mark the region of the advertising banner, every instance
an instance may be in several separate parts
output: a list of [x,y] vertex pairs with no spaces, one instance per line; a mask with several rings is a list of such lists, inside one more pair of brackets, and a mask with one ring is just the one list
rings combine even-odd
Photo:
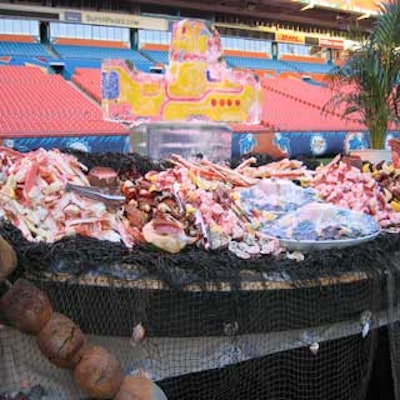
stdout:
[[111,26],[141,29],[163,31],[167,31],[169,28],[168,20],[159,18],[144,17],[135,15],[110,13],[92,12],[84,11],[80,12],[74,11],[65,11],[61,18],[66,22],[106,26]]
[[282,42],[296,44],[305,44],[305,37],[303,34],[299,34],[294,32],[277,32],[276,35],[276,41],[278,42]]
[[319,46],[329,48],[341,50],[345,49],[344,48],[344,40],[339,39],[321,38],[319,40]]

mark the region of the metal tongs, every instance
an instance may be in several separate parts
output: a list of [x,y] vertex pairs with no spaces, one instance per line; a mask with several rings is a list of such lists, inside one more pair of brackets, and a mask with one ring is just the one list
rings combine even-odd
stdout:
[[96,200],[111,203],[119,203],[123,204],[126,200],[125,196],[121,194],[119,186],[113,189],[78,185],[67,183],[65,187],[66,191],[70,191],[75,192],[83,196]]

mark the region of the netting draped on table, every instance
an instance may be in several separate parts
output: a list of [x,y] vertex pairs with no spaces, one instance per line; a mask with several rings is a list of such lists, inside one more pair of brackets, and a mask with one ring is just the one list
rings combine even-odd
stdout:
[[[49,244],[30,242],[12,225],[3,221],[0,225],[0,234],[15,247],[18,258],[18,267],[13,279],[24,275],[48,294],[55,310],[69,317],[81,327],[91,343],[104,345],[119,359],[125,374],[144,374],[157,382],[171,400],[246,399],[346,400],[364,399],[377,340],[377,327],[387,325],[387,307],[394,322],[390,325],[394,378],[397,374],[398,328],[397,308],[398,301],[396,252],[400,244],[399,235],[383,234],[371,242],[350,248],[306,253],[302,262],[287,258],[285,253],[242,260],[227,250],[207,251],[203,248],[189,247],[178,254],[156,252],[147,246],[138,246],[128,249],[124,245],[81,236],[67,237]],[[50,399],[85,398],[75,387],[69,372],[55,368],[39,352],[34,338],[8,327],[0,332],[0,388],[9,391],[40,384],[47,390]],[[118,162],[113,155],[99,155],[101,162],[93,155],[82,155],[90,165],[108,164],[117,170]],[[132,170],[132,158],[122,160],[121,174]],[[145,173],[145,164],[137,164],[140,174]]]
[[395,400],[400,399],[400,323],[399,321],[400,317],[399,313],[400,297],[400,252],[397,250],[387,267],[386,276],[386,283],[388,303],[388,330],[389,346],[391,362],[391,368],[393,381]]

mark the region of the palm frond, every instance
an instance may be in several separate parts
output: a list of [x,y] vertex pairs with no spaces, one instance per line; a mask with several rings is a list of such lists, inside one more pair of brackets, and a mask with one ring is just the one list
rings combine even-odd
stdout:
[[380,5],[381,11],[376,23],[372,36],[374,42],[383,48],[388,50],[393,48],[393,46],[397,47],[400,43],[400,0],[389,0],[389,1]]
[[371,134],[373,145],[382,144],[389,122],[400,122],[400,90],[397,90],[400,77],[400,0],[390,0],[381,6],[381,13],[378,18],[373,31],[369,38],[361,42],[360,46],[350,52],[348,60],[341,66],[335,68],[327,79],[329,86],[333,92],[332,99],[322,108],[326,111],[340,108],[343,119],[355,114],[362,117],[364,123],[368,128]]

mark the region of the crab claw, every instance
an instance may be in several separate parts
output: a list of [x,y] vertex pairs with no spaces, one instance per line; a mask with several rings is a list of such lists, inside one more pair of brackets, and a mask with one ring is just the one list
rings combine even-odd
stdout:
[[174,254],[179,252],[188,244],[189,240],[184,231],[182,226],[179,222],[160,219],[153,219],[142,228],[142,233],[146,241],[147,242],[152,244],[163,250]]

